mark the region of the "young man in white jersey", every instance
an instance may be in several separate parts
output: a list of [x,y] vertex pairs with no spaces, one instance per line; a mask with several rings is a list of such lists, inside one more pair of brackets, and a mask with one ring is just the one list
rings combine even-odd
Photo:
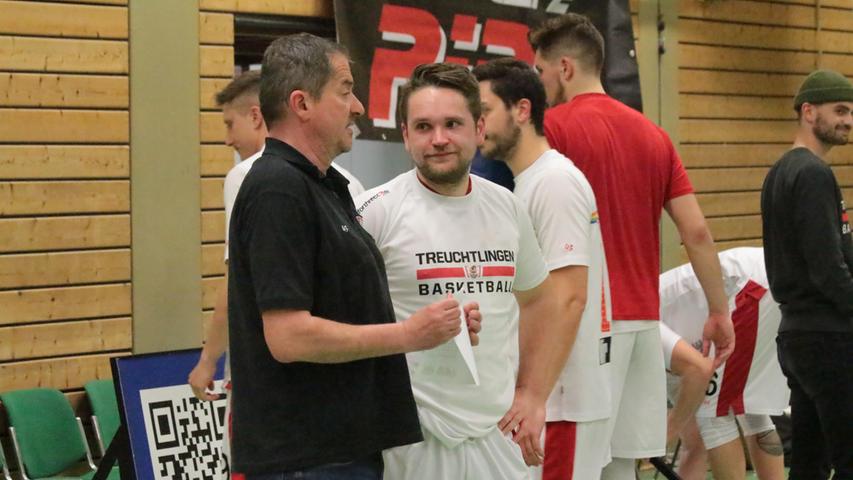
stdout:
[[[408,364],[425,442],[385,451],[385,477],[403,480],[453,478],[505,480],[529,478],[527,463],[541,464],[540,435],[544,424],[545,402],[558,373],[560,343],[550,336],[552,324],[562,318],[549,285],[548,273],[525,208],[507,189],[469,174],[470,163],[484,135],[477,81],[465,67],[452,64],[430,64],[417,67],[400,95],[403,140],[416,168],[360,196],[356,202],[363,226],[375,239],[386,266],[391,297],[398,321],[427,303],[451,295],[461,301],[477,301],[484,319],[478,345],[473,350],[472,369],[464,361],[457,343],[452,341],[427,351],[407,355]],[[520,356],[516,381],[514,355]],[[518,445],[504,435],[511,432]]]
[[[215,98],[217,105],[221,108],[226,132],[225,143],[236,151],[242,160],[228,171],[224,181],[223,190],[225,217],[225,237],[224,262],[228,263],[229,222],[237,194],[244,179],[255,161],[262,155],[268,131],[261,112],[259,99],[260,71],[247,71],[231,81]],[[217,362],[227,350],[227,272],[218,292],[214,312],[205,323],[203,348],[198,362],[189,375],[188,381],[196,397],[202,400],[211,401],[219,398],[219,394],[213,392],[213,383]],[[349,189],[352,197],[362,193],[364,189],[360,182],[348,172],[336,165],[337,169],[349,180]],[[230,456],[230,429],[225,429],[223,436],[223,454],[227,460]],[[230,389],[230,368],[226,360],[225,369],[225,388]],[[230,420],[230,401],[228,402],[226,418]]]
[[[735,350],[727,362],[718,368],[709,382],[690,386],[681,381],[679,397],[670,417],[685,417],[681,413],[699,408],[695,416],[700,439],[688,425],[682,435],[686,451],[679,471],[685,479],[705,478],[704,456],[706,449],[715,478],[743,479],[745,475],[745,461],[737,427],[744,433],[752,462],[761,480],[782,480],[784,471],[781,442],[769,415],[780,415],[787,406],[790,394],[778,362],[775,338],[781,319],[779,307],[770,294],[765,270],[763,248],[741,247],[719,253],[726,293],[729,299],[736,338]],[[687,365],[696,363],[699,353],[687,347],[701,345],[702,324],[707,315],[707,306],[698,280],[691,266],[687,264],[664,273],[660,276],[661,332],[667,369],[676,373]],[[668,388],[670,398],[676,397],[679,381],[670,377]],[[670,439],[679,433],[678,421],[668,427]]]
[[611,411],[609,283],[594,194],[584,176],[565,156],[550,148],[544,136],[543,122],[546,105],[544,89],[535,71],[523,61],[506,58],[492,61],[474,68],[473,72],[479,81],[485,127],[485,140],[482,150],[487,157],[505,162],[515,178],[515,194],[526,206],[549,270],[555,293],[567,310],[566,321],[549,323],[550,333],[562,339],[560,356],[566,363],[548,400],[544,448],[545,454],[543,466],[534,473],[544,480],[598,479],[603,466],[609,463],[609,438],[607,423]]

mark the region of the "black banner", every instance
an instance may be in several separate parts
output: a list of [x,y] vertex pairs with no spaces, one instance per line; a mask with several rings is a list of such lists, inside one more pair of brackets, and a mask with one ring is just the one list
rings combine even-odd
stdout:
[[639,79],[628,0],[335,0],[335,18],[339,41],[348,48],[352,59],[356,95],[365,104],[366,114],[358,121],[359,139],[400,141],[396,110],[397,91],[418,64],[437,62],[452,62],[472,66],[502,56],[513,56],[533,64],[534,53],[527,40],[528,32],[549,16],[569,12],[587,15],[606,38],[606,56],[603,80],[606,91],[615,98],[639,110],[641,106]]

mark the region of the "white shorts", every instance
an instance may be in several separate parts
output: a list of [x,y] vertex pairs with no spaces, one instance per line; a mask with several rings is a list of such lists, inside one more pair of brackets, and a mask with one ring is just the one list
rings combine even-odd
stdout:
[[609,424],[608,419],[586,422],[570,422],[566,421],[548,422],[543,433],[543,442],[545,453],[545,461],[542,467],[531,467],[531,475],[536,480],[599,480],[602,468],[610,462],[610,449]]
[[666,431],[666,381],[659,325],[657,321],[614,321],[612,346],[613,414],[609,419],[611,426],[611,455],[615,458],[646,458],[665,455]]
[[711,450],[727,443],[739,437],[738,424],[746,437],[776,429],[769,415],[756,415],[752,414],[736,415],[729,413],[729,415],[721,417],[697,417],[696,421],[706,450]]
[[530,480],[530,473],[523,459],[520,447],[507,437],[506,438],[497,427],[484,437],[467,440],[454,448],[447,447],[427,431],[423,431],[425,441],[414,444],[397,447],[383,451],[383,457],[385,465],[384,478],[388,480],[435,480],[439,479],[470,480]]

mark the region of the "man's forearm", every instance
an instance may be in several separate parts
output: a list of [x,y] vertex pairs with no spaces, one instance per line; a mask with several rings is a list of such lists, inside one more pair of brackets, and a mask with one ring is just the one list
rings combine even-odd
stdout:
[[213,313],[208,321],[204,324],[204,344],[202,349],[200,361],[204,361],[213,364],[217,362],[224,353],[227,347],[228,337],[227,310],[228,297],[227,294],[227,274],[225,280],[225,284],[221,286],[218,292],[216,305]]
[[312,316],[306,312],[283,319],[267,321],[268,312],[264,314],[264,329],[266,340],[271,352],[276,360],[286,363],[299,361],[319,363],[340,363],[406,352],[406,346],[402,324],[352,325]]
[[577,334],[582,313],[585,305],[579,302],[566,301],[561,304],[556,300],[557,295],[544,295],[520,307],[519,346],[519,370],[516,388],[527,391],[544,401],[550,394],[569,356]]

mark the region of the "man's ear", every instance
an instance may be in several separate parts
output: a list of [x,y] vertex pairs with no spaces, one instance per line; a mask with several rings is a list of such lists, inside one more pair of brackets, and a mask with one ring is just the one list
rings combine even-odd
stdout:
[[514,116],[517,123],[526,123],[530,121],[532,113],[531,114],[532,106],[530,100],[526,98],[522,98],[514,105],[513,110]]
[[310,118],[313,102],[309,94],[302,90],[296,90],[292,91],[288,99],[288,105],[291,111],[299,118],[304,121]]
[[559,61],[561,74],[560,77],[564,82],[569,82],[573,79],[575,71],[575,62],[573,58],[564,55],[560,57]]
[[264,125],[264,121],[262,113],[258,105],[251,105],[249,114],[254,129],[261,129]]

